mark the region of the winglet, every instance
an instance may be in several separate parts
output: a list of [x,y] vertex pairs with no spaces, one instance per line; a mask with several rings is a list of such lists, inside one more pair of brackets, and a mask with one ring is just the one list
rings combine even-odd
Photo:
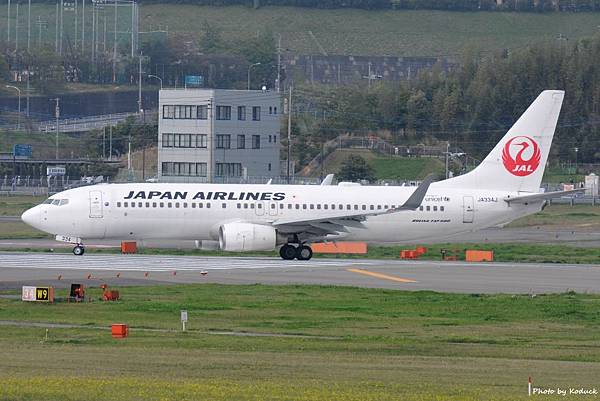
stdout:
[[421,183],[402,206],[399,207],[398,210],[414,210],[418,208],[421,204],[426,194],[431,183],[434,182],[436,175],[434,174],[429,174]]
[[334,175],[335,174],[328,174],[323,180],[320,185],[325,186],[331,185],[333,181]]

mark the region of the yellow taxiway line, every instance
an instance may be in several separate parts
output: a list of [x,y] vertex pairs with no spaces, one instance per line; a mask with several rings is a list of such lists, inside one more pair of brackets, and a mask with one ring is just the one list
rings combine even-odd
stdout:
[[373,272],[361,269],[347,269],[347,271],[351,272],[370,276],[382,279],[388,280],[405,283],[416,283],[417,281],[389,275]]

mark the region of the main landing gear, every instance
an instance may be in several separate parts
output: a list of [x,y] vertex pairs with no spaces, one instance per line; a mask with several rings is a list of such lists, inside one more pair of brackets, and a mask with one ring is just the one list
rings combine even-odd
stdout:
[[82,244],[77,244],[73,249],[72,251],[74,255],[78,256],[82,256],[85,252],[85,249]]
[[296,246],[289,244],[284,244],[280,249],[280,255],[282,259],[287,260],[291,260],[295,259],[300,260],[310,260],[313,255],[313,251],[309,246],[300,244]]

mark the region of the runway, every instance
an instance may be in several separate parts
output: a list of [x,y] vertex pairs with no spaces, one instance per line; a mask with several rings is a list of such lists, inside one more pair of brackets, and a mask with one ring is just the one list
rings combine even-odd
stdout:
[[573,290],[579,292],[600,293],[600,265],[488,263],[350,259],[324,259],[314,258],[310,261],[285,261],[275,258],[168,256],[89,254],[78,257],[71,254],[2,252],[0,256],[0,289],[18,289],[23,285],[52,285],[58,287],[67,287],[72,281],[95,285],[106,281],[110,286],[173,283],[276,284],[301,284],[338,285],[406,290],[428,290],[459,293],[556,293]]

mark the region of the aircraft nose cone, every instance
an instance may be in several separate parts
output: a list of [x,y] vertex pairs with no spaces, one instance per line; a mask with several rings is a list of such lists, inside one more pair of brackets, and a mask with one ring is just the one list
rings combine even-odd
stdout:
[[35,207],[25,211],[22,215],[21,218],[24,223],[35,228],[39,228],[41,221],[41,214],[39,210],[39,208]]

